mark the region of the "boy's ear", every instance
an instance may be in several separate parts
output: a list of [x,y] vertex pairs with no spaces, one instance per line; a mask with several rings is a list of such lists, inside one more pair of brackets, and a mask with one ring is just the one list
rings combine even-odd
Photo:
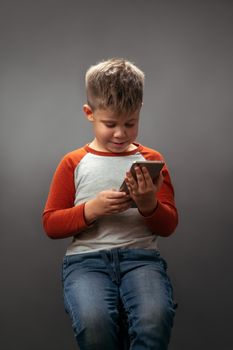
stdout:
[[93,113],[92,109],[91,108],[88,104],[84,104],[83,106],[83,110],[87,119],[90,121],[93,121],[94,120]]

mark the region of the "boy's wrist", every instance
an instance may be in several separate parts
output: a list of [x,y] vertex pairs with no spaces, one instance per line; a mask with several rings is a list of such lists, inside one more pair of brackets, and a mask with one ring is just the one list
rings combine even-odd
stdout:
[[84,210],[85,222],[86,220],[87,225],[91,225],[98,217],[98,215],[95,211],[94,209],[96,206],[94,202],[95,200],[93,199],[91,200],[90,200],[85,203]]
[[148,204],[146,208],[142,208],[138,207],[138,210],[141,215],[145,217],[150,216],[155,212],[158,206],[158,200],[156,199],[155,203],[151,206],[149,208]]

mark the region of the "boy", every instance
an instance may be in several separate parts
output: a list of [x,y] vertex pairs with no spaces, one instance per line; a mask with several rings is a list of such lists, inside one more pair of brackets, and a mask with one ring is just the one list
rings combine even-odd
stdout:
[[[163,350],[167,349],[175,312],[170,281],[166,273],[166,263],[160,255],[157,245],[157,236],[169,236],[177,226],[178,217],[174,199],[174,193],[167,167],[163,168],[158,180],[154,183],[145,167],[136,167],[136,180],[128,170],[134,160],[162,160],[161,153],[135,143],[138,132],[139,117],[143,99],[144,73],[131,62],[121,59],[110,59],[91,67],[86,74],[87,104],[83,106],[84,113],[93,126],[94,138],[91,143],[66,155],[60,163],[54,175],[43,216],[43,222],[46,233],[52,238],[62,238],[74,236],[72,242],[68,248],[63,263],[63,282],[65,307],[72,320],[72,324],[78,345],[81,350],[114,350],[121,349],[119,333],[122,310],[126,316],[130,346],[132,350],[154,349]],[[124,178],[130,193],[118,191]],[[136,203],[137,208],[132,208],[132,200]]]

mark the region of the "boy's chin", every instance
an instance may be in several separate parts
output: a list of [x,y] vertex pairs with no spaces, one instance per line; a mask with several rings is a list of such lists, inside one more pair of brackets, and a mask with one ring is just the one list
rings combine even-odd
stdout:
[[109,146],[109,150],[112,152],[117,153],[121,153],[129,151],[133,149],[133,145],[131,144],[112,144]]

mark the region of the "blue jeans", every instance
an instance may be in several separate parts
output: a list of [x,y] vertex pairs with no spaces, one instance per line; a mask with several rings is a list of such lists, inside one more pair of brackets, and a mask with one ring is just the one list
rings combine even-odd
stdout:
[[166,273],[166,263],[158,251],[141,249],[113,249],[96,252],[65,256],[63,263],[63,281],[65,309],[71,317],[74,333],[80,350],[122,350],[120,327],[123,312],[127,321],[129,344],[130,350],[142,350],[146,349],[157,350],[166,350],[168,345],[175,313],[175,306],[173,301],[172,288],[169,278]]

